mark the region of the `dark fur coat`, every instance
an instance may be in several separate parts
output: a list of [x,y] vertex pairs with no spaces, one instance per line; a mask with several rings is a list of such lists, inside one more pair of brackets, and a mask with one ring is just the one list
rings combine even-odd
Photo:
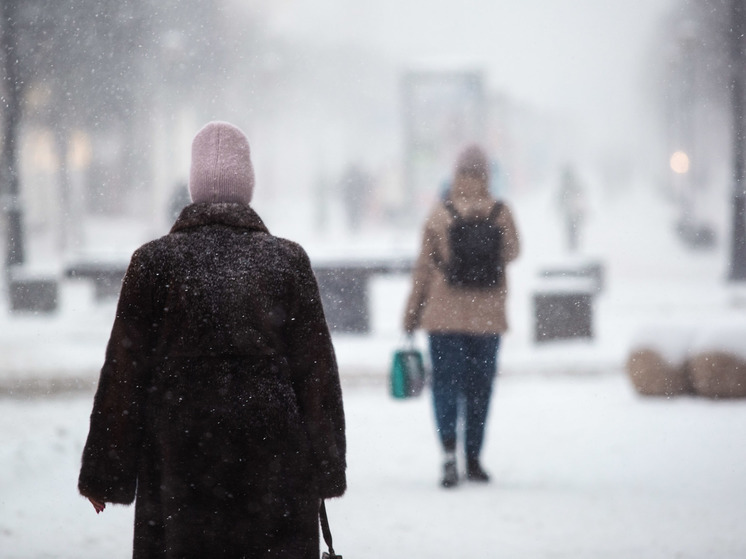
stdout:
[[318,558],[318,499],[342,495],[345,490],[345,428],[340,383],[332,344],[308,256],[298,244],[270,235],[258,215],[250,207],[238,204],[192,204],[184,209],[169,234],[136,250],[126,273],[94,403],[79,481],[81,494],[108,502],[130,504],[136,497],[134,558],[229,557]]

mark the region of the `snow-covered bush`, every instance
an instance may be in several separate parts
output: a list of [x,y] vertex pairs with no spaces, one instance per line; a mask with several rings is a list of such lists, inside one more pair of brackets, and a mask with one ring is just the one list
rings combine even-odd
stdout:
[[660,324],[642,329],[634,340],[626,365],[627,372],[636,390],[645,395],[670,396],[680,394],[692,394],[712,398],[746,398],[746,317],[723,318],[716,323],[689,325]]
[[696,393],[711,398],[746,398],[746,318],[736,317],[721,320],[716,324],[701,327],[692,345],[689,369],[689,374]]
[[687,369],[688,351],[695,334],[694,326],[675,324],[658,324],[648,326],[639,332],[632,345],[632,349],[626,363],[626,370],[637,392],[644,395],[659,396],[669,396],[692,393],[692,388]]
[[687,365],[685,361],[673,363],[669,361],[660,353],[653,349],[638,349],[631,353],[626,364],[627,372],[637,392],[643,395],[658,396],[671,396],[691,393],[692,389],[687,372]]

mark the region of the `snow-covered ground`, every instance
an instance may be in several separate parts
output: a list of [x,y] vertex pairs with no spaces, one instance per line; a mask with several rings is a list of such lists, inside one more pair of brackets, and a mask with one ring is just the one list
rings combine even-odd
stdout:
[[[665,321],[704,327],[744,315],[746,297],[742,288],[725,283],[727,244],[711,252],[687,252],[673,236],[673,210],[641,187],[611,200],[596,198],[586,232],[585,255],[603,261],[607,281],[594,303],[594,340],[534,344],[531,298],[539,270],[563,258],[559,226],[547,195],[529,195],[513,201],[524,244],[524,255],[511,271],[510,332],[504,338],[499,379],[485,448],[485,463],[495,481],[487,486],[465,485],[449,492],[437,487],[440,465],[427,394],[418,400],[401,402],[388,398],[385,382],[391,352],[401,340],[400,316],[408,288],[407,277],[376,278],[371,285],[373,331],[370,336],[334,336],[344,382],[350,452],[348,494],[328,505],[337,551],[355,559],[389,556],[441,558],[457,556],[544,558],[746,558],[746,443],[746,401],[708,401],[700,398],[650,399],[636,396],[622,370],[631,343],[640,329]],[[99,517],[76,493],[75,484],[93,388],[113,316],[113,303],[95,304],[87,284],[64,282],[60,310],[51,317],[11,316],[0,306],[0,454],[0,558],[46,558],[127,557],[131,554],[132,508],[110,507]],[[416,250],[418,233],[364,231],[330,248],[321,237],[295,237],[292,228],[273,220],[271,210],[263,212],[271,229],[306,244],[311,256],[365,250],[396,254]]]
[[[449,558],[453,557],[635,559],[738,559],[746,556],[746,537],[742,528],[746,520],[746,406],[741,402],[712,402],[689,398],[666,400],[638,398],[619,374],[582,375],[508,375],[499,380],[484,459],[495,481],[487,486],[466,484],[448,492],[437,486],[440,464],[427,397],[407,402],[392,401],[380,387],[349,388],[345,391],[349,444],[349,490],[345,497],[330,502],[328,508],[337,552],[358,559],[386,557]],[[26,401],[2,400],[0,460],[0,556],[6,559],[117,559],[131,556],[133,508],[113,506],[97,517],[91,506],[77,495],[75,485],[91,400],[87,395]]]

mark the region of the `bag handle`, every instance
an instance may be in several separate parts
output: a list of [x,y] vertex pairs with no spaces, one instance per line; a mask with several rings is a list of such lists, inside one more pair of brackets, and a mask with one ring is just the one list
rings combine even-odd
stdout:
[[334,558],[342,559],[342,557],[335,554],[332,543],[332,537],[330,529],[324,500],[322,498],[319,510],[319,516],[323,537],[329,551],[328,553],[323,556],[327,556],[331,559],[336,559]]
[[405,332],[401,338],[400,347],[407,350],[412,350],[416,348],[415,337],[414,332]]

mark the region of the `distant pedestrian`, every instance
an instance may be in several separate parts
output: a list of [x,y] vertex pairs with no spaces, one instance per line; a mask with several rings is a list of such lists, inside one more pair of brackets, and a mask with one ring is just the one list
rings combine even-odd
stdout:
[[174,187],[168,201],[168,211],[167,215],[169,223],[173,223],[179,216],[184,208],[191,203],[188,184],[179,182]]
[[184,208],[168,235],[144,245],[134,253],[125,277],[93,407],[78,487],[100,513],[107,503],[136,504],[133,558],[319,558],[318,513],[320,499],[342,495],[346,488],[344,415],[337,365],[318,290],[307,255],[298,244],[272,236],[250,205],[255,182],[248,141],[238,127],[215,121],[205,126],[193,139],[189,188],[193,203]]
[[[432,365],[432,392],[437,430],[445,455],[442,483],[443,487],[453,487],[459,480],[456,457],[458,416],[463,416],[467,480],[489,482],[489,475],[483,470],[480,459],[494,378],[497,371],[497,355],[501,334],[507,330],[505,305],[508,289],[504,267],[519,255],[519,238],[510,210],[506,204],[497,202],[488,192],[489,170],[487,157],[479,147],[471,146],[460,155],[446,201],[439,200],[425,223],[422,245],[413,274],[413,285],[404,316],[404,329],[410,334],[420,327],[428,332]],[[492,263],[485,272],[492,281],[460,284],[448,264],[455,261],[454,239],[451,227],[457,219],[456,215],[486,223],[497,232],[498,247],[478,260]],[[504,272],[496,275],[492,269],[497,259]]]
[[368,208],[368,199],[370,195],[372,182],[370,177],[360,164],[352,164],[347,169],[342,176],[339,187],[347,216],[348,226],[351,231],[356,231],[360,229],[365,212]]
[[586,206],[585,193],[573,168],[567,165],[562,173],[559,195],[559,206],[564,222],[567,248],[569,252],[576,252],[579,248],[582,224],[585,218],[586,210]]

